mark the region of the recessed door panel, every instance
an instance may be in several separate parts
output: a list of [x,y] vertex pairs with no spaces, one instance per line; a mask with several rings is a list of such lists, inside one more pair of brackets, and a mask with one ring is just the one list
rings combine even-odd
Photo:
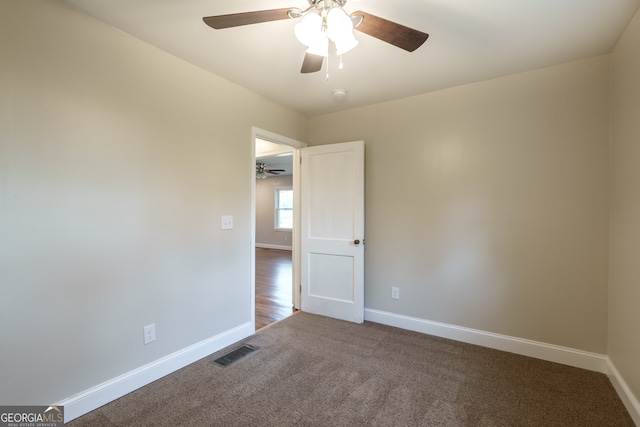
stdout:
[[354,204],[352,199],[356,182],[354,159],[355,154],[349,151],[336,153],[313,155],[309,157],[309,168],[314,171],[325,171],[311,175],[308,182],[309,200],[309,237],[314,238],[337,239],[350,239],[354,234],[354,226],[352,218],[354,217]]
[[354,274],[354,262],[353,257],[337,255],[309,253],[309,295],[314,297],[332,299],[345,302],[353,303],[354,299],[352,283]]

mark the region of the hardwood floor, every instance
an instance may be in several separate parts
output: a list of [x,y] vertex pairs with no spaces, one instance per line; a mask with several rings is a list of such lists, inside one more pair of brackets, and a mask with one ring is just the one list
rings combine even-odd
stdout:
[[256,252],[255,315],[256,330],[287,317],[293,313],[292,296],[292,264],[291,251],[274,249],[256,248]]

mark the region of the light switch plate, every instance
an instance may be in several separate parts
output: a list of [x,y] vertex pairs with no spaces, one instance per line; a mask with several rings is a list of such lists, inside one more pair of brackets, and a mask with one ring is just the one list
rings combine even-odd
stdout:
[[228,230],[233,229],[233,216],[228,216],[226,215],[221,217],[221,228],[224,230]]

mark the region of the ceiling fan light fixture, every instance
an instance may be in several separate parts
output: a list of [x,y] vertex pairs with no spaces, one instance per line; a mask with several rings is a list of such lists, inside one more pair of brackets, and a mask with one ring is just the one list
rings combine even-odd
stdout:
[[353,24],[350,18],[341,7],[334,7],[329,10],[326,17],[327,29],[327,34],[330,39],[335,42],[345,37],[353,36]]
[[350,36],[346,36],[341,39],[334,42],[336,46],[337,55],[341,55],[349,51],[355,47],[359,44],[358,40],[351,33]]
[[353,33],[353,29],[354,25],[352,20],[341,7],[334,7],[328,11],[327,18],[327,34],[330,40],[335,43],[337,51],[337,55],[341,55],[349,51],[358,45],[358,42]]
[[342,55],[352,49],[359,44],[353,33],[353,29],[354,25],[351,17],[339,6],[334,6],[327,11],[327,9],[318,9],[306,14],[299,23],[295,25],[294,30],[295,35],[299,42],[308,48],[306,52],[310,54],[325,57],[329,57],[329,41],[335,42],[337,55]]
[[324,34],[320,37],[316,38],[306,51],[307,53],[319,56],[328,57],[329,55],[328,49],[329,47],[329,40]]
[[303,17],[303,18],[294,28],[294,33],[299,42],[308,47],[312,45],[320,37],[326,38],[326,37],[322,30],[322,17],[316,13],[309,13]]
[[256,179],[266,179],[267,177],[266,170],[266,164],[264,163],[257,163],[256,166]]
[[325,62],[328,76],[328,45],[330,40],[336,47],[336,52],[340,58],[339,68],[342,68],[342,55],[359,44],[354,35],[355,27],[360,32],[409,52],[415,51],[429,38],[429,34],[371,14],[363,11],[357,11],[350,15],[343,9],[348,0],[307,0],[310,6],[306,9],[289,8],[270,9],[203,17],[204,23],[210,27],[217,30],[286,19],[300,19],[295,28],[294,32],[298,40],[308,48],[300,72],[304,74],[320,71]]

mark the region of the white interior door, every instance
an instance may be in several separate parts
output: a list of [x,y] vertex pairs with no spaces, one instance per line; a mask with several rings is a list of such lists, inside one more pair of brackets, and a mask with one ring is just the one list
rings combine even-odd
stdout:
[[364,141],[310,147],[301,149],[301,258],[301,310],[308,312],[360,323],[364,322]]

